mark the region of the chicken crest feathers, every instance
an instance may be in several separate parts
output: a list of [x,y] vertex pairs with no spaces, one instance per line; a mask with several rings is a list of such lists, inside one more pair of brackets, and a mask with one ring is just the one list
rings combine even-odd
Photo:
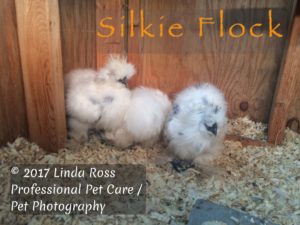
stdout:
[[107,61],[105,65],[104,64],[104,69],[107,70],[108,75],[113,79],[117,81],[118,80],[126,79],[128,80],[134,76],[136,72],[134,65],[128,62],[127,63],[127,58],[126,56],[118,55],[113,55],[113,54],[109,56]]

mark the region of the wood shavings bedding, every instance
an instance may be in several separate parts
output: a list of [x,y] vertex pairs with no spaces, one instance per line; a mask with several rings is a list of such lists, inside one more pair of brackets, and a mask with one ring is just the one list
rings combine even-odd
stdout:
[[[47,154],[36,145],[21,138],[16,139],[14,143],[8,145],[0,150],[0,201],[0,224],[28,224],[32,225],[41,224],[128,224],[164,224],[179,225],[186,224],[194,203],[199,198],[207,199],[227,206],[245,211],[259,217],[267,219],[275,223],[285,225],[300,225],[300,135],[287,130],[285,140],[282,146],[272,147],[242,147],[240,142],[226,141],[224,151],[214,165],[191,169],[179,174],[172,169],[164,153],[164,148],[158,145],[153,148],[144,148],[137,146],[130,149],[122,150],[103,144],[93,136],[87,144],[80,145],[70,141],[65,149],[61,149],[58,153]],[[144,164],[147,168],[147,179],[149,183],[147,190],[147,215],[125,216],[120,215],[112,216],[86,216],[78,215],[74,216],[62,215],[16,215],[9,212],[9,198],[8,194],[10,173],[9,168],[16,163],[48,163],[77,164],[127,163]],[[266,125],[255,123],[246,118],[230,121],[229,131],[238,134],[242,134],[247,137],[265,139],[264,133]]]
[[240,118],[233,120],[229,120],[227,128],[227,133],[230,134],[238,135],[239,136],[257,140],[267,140],[266,132],[267,128],[267,125],[259,122],[255,122],[251,121],[248,117],[242,117],[244,118]]

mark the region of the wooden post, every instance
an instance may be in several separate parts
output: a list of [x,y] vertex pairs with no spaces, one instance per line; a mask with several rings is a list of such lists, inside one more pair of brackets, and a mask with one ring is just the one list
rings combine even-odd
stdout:
[[294,21],[294,25],[293,25],[289,44],[286,56],[286,59],[281,69],[281,72],[279,77],[272,108],[269,124],[269,129],[268,133],[269,137],[268,141],[273,144],[279,144],[283,141],[284,135],[284,131],[286,126],[287,120],[287,114],[292,101],[296,91],[296,80],[299,75],[300,67],[299,54],[300,56],[300,48],[296,46],[300,44],[300,16],[297,16]]
[[58,0],[15,0],[17,17],[19,41],[23,74],[26,103],[30,140],[38,144],[46,150],[55,151],[64,146],[66,135],[66,127],[64,101],[64,91],[62,65],[61,45]]
[[4,145],[9,141],[14,141],[18,136],[27,137],[27,127],[25,103],[22,76],[22,72],[19,51],[16,23],[16,18],[15,5],[14,1],[8,0],[2,0],[0,3],[0,53],[1,51],[0,60],[0,145]]

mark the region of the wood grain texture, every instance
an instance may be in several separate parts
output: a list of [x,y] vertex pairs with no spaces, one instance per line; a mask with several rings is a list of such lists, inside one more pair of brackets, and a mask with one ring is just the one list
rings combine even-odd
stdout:
[[[221,39],[218,36],[217,25],[213,28],[207,27],[204,38],[200,40],[197,35],[197,22],[199,16],[212,16],[217,19],[219,9],[224,9],[225,17],[225,23],[229,24],[242,19],[246,24],[257,21],[267,21],[267,9],[278,9],[283,13],[280,18],[274,19],[288,18],[292,9],[293,1],[278,0],[274,1],[244,1],[240,0],[220,1],[190,0],[185,1],[179,0],[151,1],[141,0],[141,7],[146,12],[145,17],[146,23],[158,24],[162,21],[166,25],[176,22],[182,23],[184,27],[184,37],[176,39],[165,38],[143,38],[140,44],[141,54],[139,66],[141,69],[134,85],[144,85],[158,88],[166,92],[171,96],[186,87],[199,82],[212,82],[224,92],[229,104],[229,117],[234,118],[247,115],[256,121],[268,122],[274,91],[285,44],[285,39],[270,38],[266,37],[256,40],[246,35],[242,40],[236,40],[227,35]],[[241,102],[247,102],[249,107],[245,112],[240,107]],[[231,12],[241,12],[235,16]],[[261,30],[267,35],[267,29]],[[164,15],[163,21],[159,18]],[[263,9],[266,14],[261,14]]]
[[135,16],[136,15],[139,15],[140,11],[141,10],[143,6],[140,4],[142,4],[141,0],[129,0],[128,3],[128,18],[127,16],[128,24],[128,28],[127,26],[128,32],[127,38],[128,48],[128,53],[127,51],[128,61],[135,65],[136,71],[136,75],[132,78],[130,79],[129,83],[129,87],[132,88],[139,85],[139,84],[143,84],[143,80],[142,80],[144,76],[142,76],[143,72],[143,66],[142,62],[143,56],[142,46],[143,42],[139,35],[130,36],[129,31],[137,35],[140,30],[140,17],[136,16],[132,19],[130,19],[130,11],[131,9]]
[[300,16],[297,16],[294,21],[289,46],[287,52],[285,61],[283,63],[275,95],[272,109],[269,124],[269,133],[268,131],[269,138],[268,142],[275,144],[279,144],[283,141],[284,135],[284,131],[288,121],[296,117],[300,120],[300,62],[299,58],[300,54]]
[[90,67],[91,68],[96,68],[96,32],[95,28],[96,24],[95,18],[96,14],[95,6],[95,0],[60,0],[59,3],[61,23],[61,30],[62,48],[63,62],[64,74],[74,69]]
[[[296,87],[295,94],[293,98],[288,111],[287,120],[287,126],[294,131],[300,133],[300,72],[299,65],[298,63],[298,67],[293,68],[294,72],[298,74],[296,79]],[[296,8],[296,13],[297,19],[296,17],[295,22],[299,21],[300,13],[300,1],[298,1],[297,10]],[[299,52],[300,44],[300,38],[298,38],[298,42],[295,50],[298,52]],[[300,58],[300,53],[297,54],[299,55],[295,55],[293,61],[294,59],[297,63],[297,57]]]
[[12,141],[19,136],[27,137],[27,126],[25,102],[20,58],[17,34],[17,27],[14,1],[8,0],[2,0],[0,3],[0,53],[1,51],[0,60],[0,132],[0,146],[5,144],[9,141]]
[[62,65],[60,30],[58,0],[15,0],[16,7],[19,39],[24,83],[29,132],[31,141],[35,142],[46,150],[55,151],[59,148],[64,146],[66,135],[66,126],[64,104],[63,76]]
[[[127,24],[126,19],[127,1],[123,0],[116,0],[110,1],[96,0],[96,30],[104,34],[108,34],[107,30],[99,26],[100,20],[107,17],[111,17],[113,19],[110,21],[106,21],[105,24],[111,25],[115,27],[115,33],[112,37],[108,38],[104,38],[96,37],[97,63],[96,63],[98,68],[104,65],[109,54],[126,54],[127,43],[126,41],[126,28],[124,34],[124,37],[121,37],[120,33],[121,28],[120,27],[123,22],[125,29]],[[122,21],[122,16],[124,18]]]

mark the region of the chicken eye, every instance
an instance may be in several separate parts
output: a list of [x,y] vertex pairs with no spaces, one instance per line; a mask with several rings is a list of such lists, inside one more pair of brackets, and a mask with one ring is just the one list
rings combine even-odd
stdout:
[[218,113],[220,111],[221,107],[217,106],[216,108],[215,106],[214,113]]

